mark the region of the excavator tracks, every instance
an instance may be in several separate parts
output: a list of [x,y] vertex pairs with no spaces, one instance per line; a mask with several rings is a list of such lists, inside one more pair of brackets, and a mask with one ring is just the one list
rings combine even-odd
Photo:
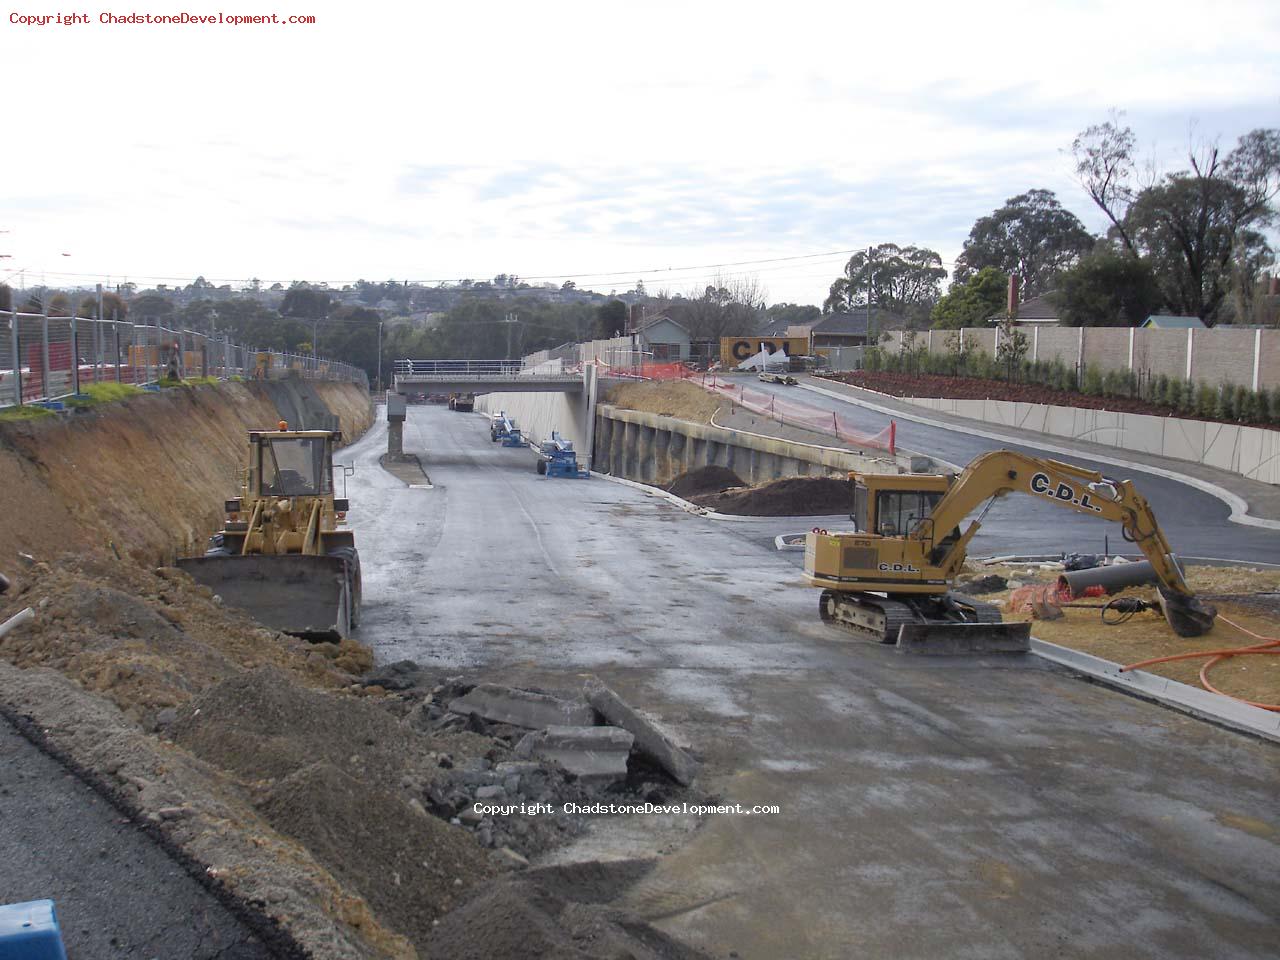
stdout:
[[[977,651],[986,643],[993,649],[1003,652],[1024,650],[1028,625],[1004,623],[999,607],[965,595],[949,593],[938,599],[904,602],[866,593],[847,593],[825,590],[820,595],[819,612],[823,622],[836,624],[858,638],[885,644],[907,645],[919,652],[956,647]],[[911,641],[905,641],[904,626],[910,627]]]

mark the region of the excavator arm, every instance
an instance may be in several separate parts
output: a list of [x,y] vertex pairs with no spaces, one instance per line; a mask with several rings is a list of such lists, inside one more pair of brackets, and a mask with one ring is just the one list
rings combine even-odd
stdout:
[[[1216,611],[1196,599],[1172,556],[1171,549],[1146,499],[1138,492],[1131,481],[1110,480],[1097,471],[1046,458],[1002,450],[980,455],[959,474],[928,516],[909,533],[908,538],[932,543],[936,532],[956,529],[984,500],[1012,493],[1026,494],[1084,514],[1121,524],[1124,538],[1136,545],[1150,562],[1159,580],[1164,614],[1179,636],[1198,636],[1211,628]],[[934,548],[943,552],[936,560],[941,567],[958,570],[963,561],[965,547],[981,523],[975,519],[955,542]]]

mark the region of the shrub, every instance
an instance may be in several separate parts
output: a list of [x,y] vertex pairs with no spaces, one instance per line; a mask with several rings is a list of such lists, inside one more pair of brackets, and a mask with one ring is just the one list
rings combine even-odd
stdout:
[[1098,369],[1094,366],[1090,365],[1086,365],[1084,373],[1082,390],[1086,395],[1095,396],[1103,395],[1104,390],[1104,378]]
[[1182,381],[1175,378],[1166,380],[1160,396],[1162,403],[1176,411],[1181,409],[1184,391]]
[[1267,399],[1267,418],[1271,423],[1280,424],[1280,385],[1269,392]]
[[1218,408],[1219,395],[1217,391],[1202,380],[1197,388],[1194,411],[1200,416],[1210,418],[1215,416],[1215,412]]
[[1236,402],[1236,410],[1237,416],[1243,423],[1256,423],[1261,421],[1259,401],[1261,393],[1239,387],[1237,391]]
[[1246,408],[1248,404],[1248,399],[1252,392],[1243,386],[1236,386],[1233,391],[1231,387],[1225,387],[1223,392],[1232,394],[1230,403],[1232,418],[1242,421],[1246,419]]
[[1149,398],[1156,403],[1167,403],[1170,380],[1166,375],[1162,374],[1149,382]]
[[1220,385],[1216,392],[1216,398],[1213,409],[1213,416],[1218,419],[1227,420],[1235,419],[1234,390],[1228,385]]

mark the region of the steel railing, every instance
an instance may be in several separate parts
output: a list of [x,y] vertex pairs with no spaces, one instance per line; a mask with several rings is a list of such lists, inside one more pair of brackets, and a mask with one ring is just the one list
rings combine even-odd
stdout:
[[55,401],[76,395],[91,383],[115,382],[146,386],[170,379],[212,378],[273,379],[295,375],[308,379],[342,380],[369,386],[365,371],[346,363],[294,353],[248,347],[193,331],[123,321],[0,311],[0,408]]
[[559,360],[530,363],[518,360],[416,360],[402,359],[394,362],[393,369],[396,377],[423,380],[499,380],[527,376],[572,379],[580,379],[580,372],[568,368]]

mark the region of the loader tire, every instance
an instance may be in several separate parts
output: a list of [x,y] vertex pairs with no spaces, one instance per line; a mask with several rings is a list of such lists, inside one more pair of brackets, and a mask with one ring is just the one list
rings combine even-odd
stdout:
[[540,459],[536,462],[536,466],[535,468],[538,475],[545,475],[547,470],[547,463]]
[[359,623],[361,598],[362,590],[359,555],[355,547],[338,547],[328,552],[328,556],[339,557],[347,561],[349,593],[351,599],[350,606],[350,625],[353,630]]

